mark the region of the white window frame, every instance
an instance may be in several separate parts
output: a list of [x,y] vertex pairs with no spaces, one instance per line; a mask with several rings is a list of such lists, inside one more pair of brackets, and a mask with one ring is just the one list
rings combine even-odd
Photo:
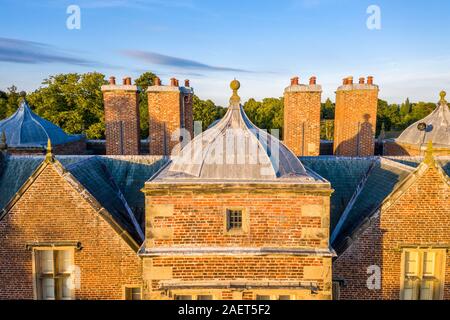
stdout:
[[73,286],[70,290],[70,297],[64,299],[58,296],[58,289],[56,284],[58,279],[70,279],[73,283],[74,279],[74,268],[72,267],[70,272],[61,274],[56,273],[58,264],[58,254],[55,258],[55,251],[66,251],[70,252],[72,262],[70,266],[74,266],[75,247],[69,246],[71,247],[32,247],[32,265],[33,287],[34,300],[41,300],[42,296],[41,279],[42,279],[40,269],[40,261],[37,260],[40,259],[40,252],[47,251],[53,252],[53,272],[51,276],[49,274],[48,278],[54,279],[55,287],[55,300],[75,300],[75,289]]
[[[421,296],[423,284],[426,281],[433,281],[432,290],[432,300],[442,300],[444,296],[445,274],[446,260],[447,250],[442,248],[404,248],[402,252],[401,265],[400,292],[400,299],[405,301],[405,284],[408,277],[406,274],[406,270],[407,254],[412,253],[417,254],[416,274],[408,276],[416,283],[412,284],[414,289],[413,296],[416,296],[411,300],[421,300]],[[429,252],[434,254],[433,276],[424,275],[425,263],[425,257]]]

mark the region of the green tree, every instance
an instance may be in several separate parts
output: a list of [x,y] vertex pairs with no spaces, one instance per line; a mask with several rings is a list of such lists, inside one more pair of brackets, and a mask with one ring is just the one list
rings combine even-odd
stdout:
[[403,103],[400,109],[400,114],[402,117],[406,117],[407,115],[411,113],[412,109],[411,104],[409,100],[409,98],[407,98],[405,102],[406,103]]
[[398,129],[400,121],[400,113],[399,106],[395,104],[389,105],[386,101],[379,99],[378,101],[377,124],[376,132],[376,136],[378,136],[381,130],[382,125],[384,122],[385,130],[388,131]]
[[271,130],[276,129],[280,130],[280,139],[282,135],[283,124],[283,120],[284,98],[266,98],[261,101],[257,101],[251,97],[243,106],[246,113],[250,120],[258,127],[262,129],[266,129],[270,133]]
[[149,86],[153,86],[156,75],[151,72],[144,72],[140,77],[135,80],[135,84],[141,89],[139,95],[140,101],[139,105],[140,113],[140,121],[141,137],[145,139],[149,134],[149,121],[148,100],[147,89]]
[[1,91],[0,92],[0,120],[8,117],[14,113],[17,109],[20,101],[20,94],[16,86],[12,85],[11,87],[7,88],[7,92]]
[[334,119],[335,111],[335,106],[329,98],[327,98],[326,102],[321,104],[321,119],[325,120],[329,120]]
[[43,81],[43,86],[26,97],[36,113],[59,126],[66,132],[70,134],[78,134],[82,133],[91,139],[96,139],[103,138],[105,133],[103,98],[101,90],[101,86],[107,83],[104,78],[103,74],[94,72],[92,73],[81,74],[74,73],[53,75]]

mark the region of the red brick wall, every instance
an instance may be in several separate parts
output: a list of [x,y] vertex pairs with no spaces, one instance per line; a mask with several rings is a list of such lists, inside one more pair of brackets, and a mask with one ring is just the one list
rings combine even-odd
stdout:
[[[322,208],[328,218],[329,197],[277,193],[260,195],[250,192],[244,193],[206,194],[197,195],[189,193],[183,194],[160,196],[147,196],[147,240],[151,237],[149,233],[152,228],[174,228],[173,239],[167,240],[154,240],[154,246],[170,246],[174,245],[193,246],[205,245],[210,246],[239,246],[250,247],[271,246],[294,247],[327,247],[328,234],[323,234],[323,238],[312,238],[305,235],[305,228],[325,228],[328,233],[328,219],[321,216],[312,217],[302,215],[302,207],[306,205],[316,205]],[[249,218],[249,232],[242,235],[230,235],[225,232],[225,214],[226,208],[237,208],[245,208]],[[172,216],[150,218],[149,211],[149,205],[168,204],[174,205],[174,212]]]
[[372,156],[374,153],[374,139],[376,128],[376,120],[378,97],[378,87],[370,85],[345,85],[337,89],[336,96],[335,125],[334,136],[334,151],[335,155],[344,156]]
[[[305,279],[304,270],[305,267],[323,267],[327,268],[325,260],[330,260],[330,258],[300,256],[278,255],[269,255],[267,256],[197,256],[193,257],[185,256],[152,258],[153,267],[160,268],[172,268],[172,273],[173,279],[187,281],[215,281],[230,280],[255,281],[261,280],[272,281],[305,281],[303,282],[312,281],[317,284],[318,291],[329,290],[329,288],[324,288],[326,284],[326,275],[321,279]],[[160,281],[154,280],[151,284],[152,290],[157,291],[160,285]],[[247,298],[251,300],[252,288],[245,291]],[[232,296],[226,296],[227,289],[222,292],[224,296],[223,299],[232,299]]]
[[291,86],[285,91],[284,100],[284,131],[283,135],[286,146],[298,156],[318,156],[320,152],[320,120],[321,98],[321,91],[316,91],[305,89],[305,91],[295,91],[295,86]]
[[181,88],[175,87],[162,87],[160,91],[154,88],[158,87],[152,87],[148,92],[149,118],[149,133],[150,155],[171,155],[176,147],[179,148],[180,138],[180,134],[179,130],[184,126],[193,138],[193,115],[192,94],[186,94],[182,92]]
[[50,164],[44,170],[5,217],[0,222],[0,299],[33,299],[32,252],[26,249],[26,245],[30,243],[43,242],[80,241],[82,246],[81,251],[75,251],[75,265],[81,269],[81,288],[76,290],[76,299],[123,299],[123,285],[141,285],[141,261],[137,255],[131,248],[93,208],[78,193]]
[[[276,193],[260,192],[254,189],[234,191],[224,189],[221,194],[200,191],[190,192],[184,188],[182,192],[158,191],[157,187],[147,185],[146,208],[146,249],[191,248],[286,248],[303,248],[328,250],[329,232],[329,196],[306,191],[299,193],[280,190]],[[331,257],[323,257],[319,254],[305,253],[301,256],[286,253],[262,255],[234,251],[226,255],[201,253],[185,255],[172,253],[168,255],[145,257],[143,275],[147,284],[155,293],[148,293],[150,297],[155,298],[162,280],[166,279],[176,281],[224,281],[239,280],[244,282],[254,280],[265,281],[290,280],[299,282],[316,280],[321,294],[316,298],[330,299]],[[226,231],[226,208],[243,209],[243,231],[238,233]],[[222,298],[231,300],[232,296],[224,290]],[[308,266],[308,275],[303,273]],[[251,289],[246,298],[253,294]]]
[[106,142],[106,155],[138,155],[140,151],[140,125],[139,102],[139,97],[137,89],[121,89],[121,86],[114,87],[110,86],[103,91],[105,110]]
[[[347,282],[347,286],[341,289],[341,297],[348,299],[368,299],[372,298],[393,299],[400,299],[401,258],[402,252],[401,247],[408,246],[424,246],[429,247],[450,245],[450,188],[436,168],[432,168],[426,171],[408,188],[404,191],[393,205],[383,210],[379,218],[375,219],[373,223],[333,264],[333,278],[344,278]],[[368,290],[365,284],[368,276],[366,270],[369,265],[380,265],[382,273],[382,290],[377,292]],[[450,299],[450,253],[447,251],[445,278],[445,299]]]

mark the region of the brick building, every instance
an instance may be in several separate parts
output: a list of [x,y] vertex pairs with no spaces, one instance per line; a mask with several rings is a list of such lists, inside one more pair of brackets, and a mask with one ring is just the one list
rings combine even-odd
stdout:
[[146,183],[144,190],[146,197],[146,240],[140,252],[143,262],[143,278],[146,289],[145,298],[154,299],[331,299],[331,260],[333,253],[329,246],[329,201],[332,190],[329,183],[319,176],[305,169],[297,157],[279,141],[253,125],[246,116],[237,93],[239,82],[233,81],[231,86],[234,91],[227,113],[220,122],[197,137],[183,149],[181,154],[171,162],[160,172]]
[[[318,156],[314,153],[300,157],[279,141],[253,125],[244,112],[238,94],[239,82],[232,81],[233,94],[227,114],[216,125],[185,144],[176,157],[125,155],[119,156],[55,156],[47,145],[47,155],[18,155],[8,143],[7,134],[0,141],[0,299],[354,299],[450,299],[449,215],[450,211],[449,188],[450,158],[429,146],[426,156],[390,157],[361,156],[372,147],[371,135],[362,135],[350,145],[349,156]],[[189,82],[182,88],[173,80],[171,86],[161,86],[157,80],[149,92],[151,119],[173,124],[174,145],[180,141],[175,125],[192,128]],[[119,109],[136,110],[138,90],[127,77],[123,90],[113,83],[105,91],[105,107],[117,112],[117,121],[131,121],[137,125],[139,116],[127,118]],[[340,110],[355,108],[359,103],[372,112],[377,89],[369,78],[368,83],[352,84],[348,80],[338,95]],[[311,91],[312,82],[306,91],[298,90],[295,82],[286,92],[287,110],[315,121],[315,112],[320,102],[320,91]],[[157,153],[167,154],[168,131],[155,126],[152,141],[161,147]],[[361,109],[350,121],[337,113],[338,128],[343,123],[356,124],[366,111]],[[445,132],[448,122],[432,120],[433,132]],[[301,144],[292,144],[292,149],[312,143],[318,138],[311,135]],[[113,125],[109,145],[117,146],[117,135]],[[446,115],[448,107],[442,95],[439,112]],[[135,134],[128,146],[137,146]],[[292,122],[294,135],[300,122]],[[122,134],[134,134],[134,128]],[[29,112],[24,105],[21,112]]]
[[39,157],[2,155],[0,166],[0,186],[1,192],[0,203],[0,299],[110,299],[139,298],[142,290],[141,261],[136,254],[143,240],[142,222],[143,202],[140,198],[139,187],[159,168],[158,159],[130,159],[81,156],[64,156],[54,159],[50,153],[47,158]]
[[[341,286],[339,295],[341,299],[384,299],[429,300],[450,299],[450,257],[449,253],[450,235],[450,158],[434,159],[431,143],[424,161],[413,169],[407,165],[393,162],[381,164],[380,168],[371,168],[379,173],[370,173],[360,190],[342,216],[332,236],[333,243],[339,255],[333,264],[333,276],[336,281],[340,281]],[[392,185],[370,205],[365,198],[383,185]],[[417,158],[406,158],[398,161],[414,165]],[[372,175],[380,175],[379,180]]]

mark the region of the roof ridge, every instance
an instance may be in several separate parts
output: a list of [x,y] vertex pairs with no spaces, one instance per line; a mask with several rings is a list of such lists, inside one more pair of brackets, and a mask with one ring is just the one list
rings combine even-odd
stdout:
[[[97,155],[94,155],[90,156],[85,156],[87,157],[76,162],[69,164],[66,166],[63,165],[63,166],[66,170],[70,170],[75,168],[82,164],[83,163],[93,159],[99,158],[99,156]],[[81,155],[80,158],[82,157]]]

